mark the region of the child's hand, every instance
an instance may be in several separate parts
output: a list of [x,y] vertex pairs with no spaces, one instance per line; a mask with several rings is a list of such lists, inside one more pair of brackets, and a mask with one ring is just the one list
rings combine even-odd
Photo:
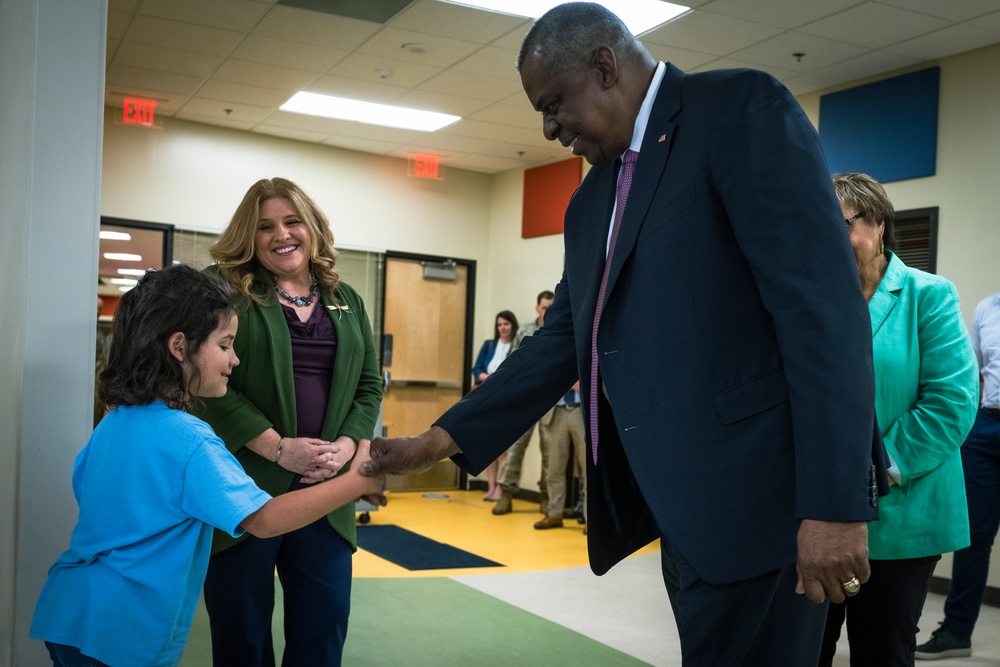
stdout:
[[[386,499],[383,493],[384,477],[372,477],[374,478],[362,477],[366,481],[364,499],[370,503],[377,506],[385,506]],[[370,460],[370,440],[361,440],[358,444],[358,448],[353,460],[351,470],[358,471],[363,463]]]

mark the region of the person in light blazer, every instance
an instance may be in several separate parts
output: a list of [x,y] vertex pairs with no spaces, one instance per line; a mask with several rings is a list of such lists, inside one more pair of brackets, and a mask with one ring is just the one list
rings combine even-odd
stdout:
[[[788,90],[766,73],[750,70],[716,70],[690,74],[654,58],[615,15],[596,3],[573,2],[552,8],[527,32],[517,66],[530,104],[539,112],[543,133],[593,165],[567,207],[564,226],[565,268],[542,328],[529,338],[482,384],[417,437],[373,440],[372,459],[361,467],[367,475],[418,470],[447,455],[469,472],[481,470],[549,409],[579,378],[587,426],[587,533],[591,569],[600,576],[633,551],[659,538],[665,587],[672,603],[685,665],[810,665],[818,659],[828,600],[841,601],[868,580],[867,522],[877,518],[877,500],[887,488],[883,445],[875,423],[869,316],[827,165],[815,129]],[[618,207],[619,178],[637,155],[626,201]]]
[[932,573],[941,554],[963,548],[971,543],[960,448],[976,417],[978,398],[977,362],[962,318],[957,290],[947,279],[906,266],[895,253],[894,209],[882,185],[865,173],[836,174],[833,179],[857,262],[860,280],[871,318],[877,418],[890,461],[891,494],[881,499],[879,520],[869,525],[870,580],[858,595],[830,606],[820,665],[831,665],[845,616],[852,666],[880,665],[884,666],[913,665],[918,624]]

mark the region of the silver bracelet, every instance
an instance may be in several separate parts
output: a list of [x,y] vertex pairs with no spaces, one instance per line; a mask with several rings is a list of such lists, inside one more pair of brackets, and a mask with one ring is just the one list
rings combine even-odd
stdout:
[[283,436],[279,438],[279,442],[276,451],[276,455],[274,461],[277,464],[282,454],[283,448],[283,442],[284,438]]

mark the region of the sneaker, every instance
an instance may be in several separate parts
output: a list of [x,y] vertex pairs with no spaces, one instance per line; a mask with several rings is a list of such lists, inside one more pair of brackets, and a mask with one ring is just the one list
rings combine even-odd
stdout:
[[955,657],[971,657],[971,639],[967,638],[963,639],[954,635],[948,627],[942,624],[938,629],[933,632],[930,640],[915,649],[915,658],[919,660],[934,660]]

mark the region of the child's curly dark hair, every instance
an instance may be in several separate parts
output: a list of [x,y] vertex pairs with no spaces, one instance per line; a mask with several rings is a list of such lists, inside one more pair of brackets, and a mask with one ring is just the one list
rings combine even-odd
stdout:
[[169,353],[167,342],[172,334],[182,331],[188,344],[188,352],[194,355],[213,331],[238,311],[238,297],[220,278],[179,263],[160,271],[148,271],[137,285],[122,297],[115,310],[107,368],[100,375],[99,398],[108,407],[143,405],[162,399],[170,408],[189,410],[192,402],[180,363]]

